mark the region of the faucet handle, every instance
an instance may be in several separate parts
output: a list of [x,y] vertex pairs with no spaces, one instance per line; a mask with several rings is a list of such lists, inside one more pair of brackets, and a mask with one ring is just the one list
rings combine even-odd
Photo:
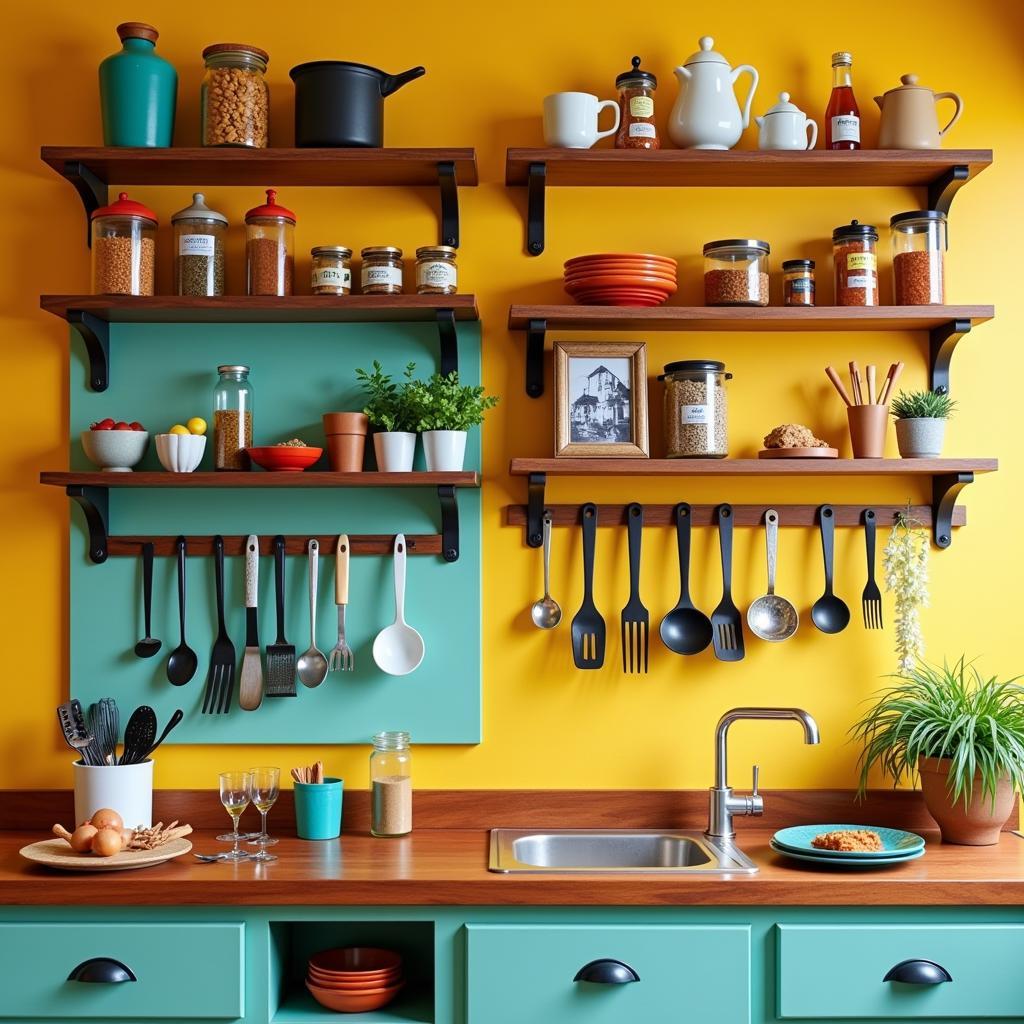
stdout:
[[759,765],[753,765],[753,781],[752,792],[749,798],[749,805],[750,809],[748,813],[752,816],[761,816],[764,811],[764,803],[763,798],[759,792]]
[[753,769],[752,796],[756,797],[759,796],[759,765],[753,765]]

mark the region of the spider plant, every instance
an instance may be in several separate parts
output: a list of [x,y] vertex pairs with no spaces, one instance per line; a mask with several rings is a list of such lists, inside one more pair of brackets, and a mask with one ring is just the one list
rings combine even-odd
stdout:
[[917,785],[919,758],[949,759],[948,792],[952,805],[962,800],[969,805],[977,776],[981,779],[982,797],[989,797],[994,806],[997,785],[1008,776],[1016,792],[1024,792],[1024,688],[1017,684],[1018,677],[1002,682],[995,678],[986,679],[963,656],[954,664],[933,665],[920,660],[913,668],[893,677],[898,682],[878,694],[875,702],[851,730],[852,737],[864,744],[859,760],[860,775],[858,796],[865,795],[870,768],[877,764],[899,785],[905,777]]

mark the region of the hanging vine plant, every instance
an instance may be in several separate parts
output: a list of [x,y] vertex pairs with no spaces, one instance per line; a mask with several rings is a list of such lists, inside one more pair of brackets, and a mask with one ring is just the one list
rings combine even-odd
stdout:
[[920,624],[920,609],[929,605],[928,579],[929,537],[923,525],[911,515],[909,503],[906,512],[898,513],[883,554],[886,589],[895,595],[895,633],[899,672],[910,672],[924,655],[924,642]]

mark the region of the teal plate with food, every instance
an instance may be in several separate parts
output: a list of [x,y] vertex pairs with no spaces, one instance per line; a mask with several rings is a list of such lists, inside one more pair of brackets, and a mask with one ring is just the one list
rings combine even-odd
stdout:
[[[846,859],[854,858],[881,859],[908,855],[924,849],[925,839],[916,833],[891,828],[849,824],[820,824],[789,827],[778,831],[773,837],[773,842],[786,851],[811,855],[816,857]],[[840,849],[816,846],[814,842],[816,837],[826,836],[833,837],[837,833],[850,833],[851,846],[864,848]],[[882,848],[872,850],[862,840],[866,837],[877,836]]]
[[869,868],[899,864],[923,857],[926,851],[923,847],[915,851],[896,855],[882,855],[871,858],[848,856],[837,859],[819,855],[820,851],[813,853],[801,853],[779,846],[773,839],[769,844],[773,851],[785,857],[804,862],[812,863],[829,867],[846,868]]

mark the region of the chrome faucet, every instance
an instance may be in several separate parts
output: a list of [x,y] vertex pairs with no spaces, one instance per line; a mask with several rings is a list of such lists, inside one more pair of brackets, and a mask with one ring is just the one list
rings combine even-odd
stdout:
[[727,736],[730,725],[737,720],[771,720],[792,719],[803,724],[805,744],[816,744],[820,742],[817,722],[807,711],[798,708],[746,707],[731,709],[719,719],[716,731],[715,784],[710,791],[708,828],[704,834],[710,838],[730,840],[735,837],[732,820],[734,815],[759,816],[764,812],[764,801],[758,790],[759,766],[753,766],[753,790],[748,796],[735,796],[728,784],[727,751]]

